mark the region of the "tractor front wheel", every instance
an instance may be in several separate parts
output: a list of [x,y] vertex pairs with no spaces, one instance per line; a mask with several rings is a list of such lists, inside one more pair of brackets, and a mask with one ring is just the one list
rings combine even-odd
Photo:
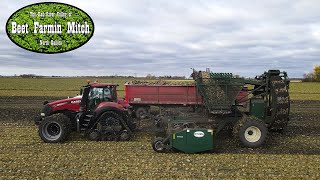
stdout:
[[68,117],[63,114],[59,113],[60,114],[54,114],[50,116],[44,118],[41,122],[38,129],[39,135],[42,140],[47,143],[56,143],[64,141],[68,135],[70,131],[69,122],[70,121]]
[[255,148],[259,147],[265,142],[267,135],[267,128],[264,122],[257,118],[253,117],[247,117],[245,116],[234,126],[233,131],[234,136],[237,137],[244,146],[250,148]]

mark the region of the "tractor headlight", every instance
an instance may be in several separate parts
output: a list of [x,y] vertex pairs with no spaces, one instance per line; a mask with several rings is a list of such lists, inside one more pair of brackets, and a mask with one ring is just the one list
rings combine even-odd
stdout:
[[43,109],[41,113],[41,116],[49,116],[50,115],[52,111],[52,107],[47,104],[46,104]]

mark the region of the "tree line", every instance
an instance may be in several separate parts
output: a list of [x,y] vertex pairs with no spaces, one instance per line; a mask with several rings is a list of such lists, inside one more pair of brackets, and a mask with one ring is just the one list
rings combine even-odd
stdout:
[[306,73],[303,75],[304,79],[303,77],[303,82],[320,82],[320,65],[316,65],[315,67],[314,65],[313,72],[309,73]]

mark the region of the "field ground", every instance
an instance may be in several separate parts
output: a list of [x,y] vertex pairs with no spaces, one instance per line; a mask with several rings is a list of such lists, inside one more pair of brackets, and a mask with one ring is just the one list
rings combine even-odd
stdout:
[[[292,102],[291,119],[286,130],[282,134],[273,132],[269,133],[268,140],[263,147],[256,149],[248,149],[240,146],[238,142],[231,136],[229,131],[224,131],[216,137],[214,153],[189,154],[179,153],[168,153],[160,154],[153,151],[150,144],[153,135],[150,129],[144,127],[145,131],[136,133],[132,141],[126,142],[98,142],[90,141],[75,134],[71,136],[67,142],[60,144],[46,144],[41,141],[32,122],[33,117],[39,112],[43,101],[59,99],[67,93],[77,93],[78,87],[82,85],[82,80],[77,79],[73,87],[56,80],[51,82],[46,85],[47,81],[22,83],[20,87],[9,82],[3,84],[5,78],[0,78],[1,84],[0,89],[0,179],[8,179],[20,177],[31,179],[38,178],[53,179],[93,178],[103,177],[124,179],[125,178],[145,179],[156,178],[200,178],[204,179],[213,178],[241,178],[246,179],[253,178],[300,179],[320,179],[320,123],[319,119],[320,113],[320,83],[291,83],[291,96]],[[51,94],[45,94],[46,90],[57,93]],[[148,124],[147,120],[142,124]],[[37,86],[39,91],[35,91]],[[109,82],[105,80],[100,82]]]

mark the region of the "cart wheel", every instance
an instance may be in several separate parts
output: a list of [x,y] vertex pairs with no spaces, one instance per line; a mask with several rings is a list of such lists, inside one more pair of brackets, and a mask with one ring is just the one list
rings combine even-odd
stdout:
[[240,141],[245,147],[254,148],[260,147],[265,141],[267,136],[267,128],[264,122],[257,118],[252,116],[248,117],[244,117],[234,126],[233,131],[234,136],[238,137]]
[[163,143],[163,139],[162,137],[158,137],[152,142],[152,146],[154,150],[155,151],[161,153],[163,153],[165,150],[165,145]]
[[135,110],[135,114],[138,119],[143,119],[147,118],[148,114],[148,111],[146,107],[139,107]]

